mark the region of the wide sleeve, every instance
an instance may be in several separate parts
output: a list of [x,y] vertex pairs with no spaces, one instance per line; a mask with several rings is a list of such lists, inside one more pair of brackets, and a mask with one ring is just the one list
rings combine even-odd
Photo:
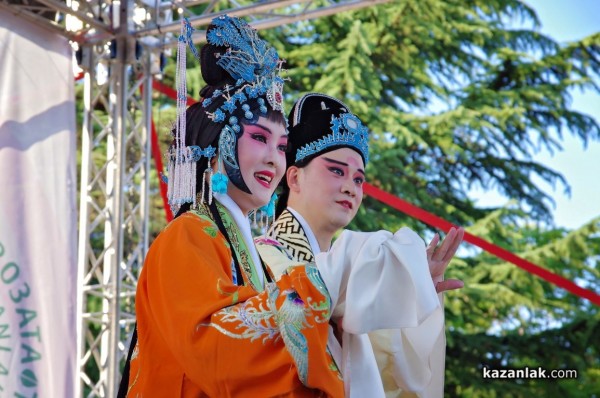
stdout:
[[264,292],[258,293],[248,286],[236,286],[231,281],[231,253],[223,237],[211,223],[188,213],[175,220],[161,235],[151,247],[138,288],[137,309],[143,319],[147,319],[147,325],[139,324],[140,340],[151,338],[142,332],[154,334],[153,339],[163,342],[187,377],[209,396],[228,396],[251,397],[284,394],[305,386],[323,391],[329,396],[343,396],[343,389],[331,367],[326,353],[327,327],[330,314],[330,298],[319,272],[313,264],[291,267],[276,283],[268,284]]
[[[333,320],[341,321],[344,332],[344,359],[342,366],[344,375],[368,374],[355,369],[365,356],[361,334],[368,333],[385,390],[389,392],[395,388],[417,392],[423,396],[443,396],[443,361],[445,350],[443,310],[431,279],[423,240],[409,228],[403,228],[393,234],[385,231],[369,233],[344,231],[330,251],[316,256],[316,262],[331,295],[333,306]],[[360,387],[359,378],[350,379],[345,378],[346,390],[351,392],[352,397]]]
[[381,329],[394,329],[417,326],[423,322],[435,311],[441,308],[428,268],[424,243],[418,235],[408,228],[403,228],[393,234],[386,231],[364,233],[345,230],[336,241],[331,250],[316,256],[316,262],[330,294],[334,308],[333,319],[342,318],[344,331],[353,334],[359,334]]
[[414,328],[376,330],[368,334],[387,398],[411,396],[405,393],[414,391],[416,396],[423,398],[429,398],[444,397],[445,353],[446,347],[445,330],[436,326],[437,319],[433,315],[420,325]]

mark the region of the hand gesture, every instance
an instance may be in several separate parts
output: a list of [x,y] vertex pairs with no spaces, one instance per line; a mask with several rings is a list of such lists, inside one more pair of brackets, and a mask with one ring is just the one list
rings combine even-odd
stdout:
[[454,279],[444,280],[444,273],[450,261],[454,256],[464,236],[464,228],[461,227],[457,228],[452,227],[440,245],[438,246],[440,239],[439,234],[436,233],[429,244],[426,249],[428,263],[433,282],[437,292],[439,293],[449,290],[462,288],[465,284],[460,280]]

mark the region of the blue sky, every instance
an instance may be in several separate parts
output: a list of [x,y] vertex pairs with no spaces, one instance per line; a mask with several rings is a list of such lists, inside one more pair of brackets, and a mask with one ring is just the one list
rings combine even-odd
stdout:
[[[551,155],[546,150],[534,155],[533,160],[547,165],[564,176],[571,188],[571,196],[565,194],[563,186],[559,185],[554,188],[546,184],[539,185],[555,199],[554,219],[557,225],[569,228],[578,228],[594,217],[600,216],[600,141],[590,141],[585,149],[582,142],[566,133],[563,143],[563,151]],[[541,23],[541,31],[561,43],[580,39],[596,32],[600,31],[600,0],[525,0],[537,13]],[[592,92],[573,92],[573,108],[593,116],[600,124],[600,94]],[[505,199],[492,192],[476,194],[482,205],[497,205],[505,203]]]

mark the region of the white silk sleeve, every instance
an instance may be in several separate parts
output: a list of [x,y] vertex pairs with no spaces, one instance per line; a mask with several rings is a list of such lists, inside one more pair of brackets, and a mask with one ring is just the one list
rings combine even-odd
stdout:
[[393,234],[385,231],[367,233],[344,231],[330,251],[316,256],[317,266],[331,295],[334,321],[341,321],[344,334],[344,360],[342,366],[347,389],[352,397],[360,385],[347,376],[362,373],[351,370],[365,360],[361,351],[351,347],[365,344],[352,344],[352,340],[368,332],[386,394],[395,389],[416,392],[418,396],[443,397],[443,374],[445,347],[443,308],[433,285],[427,261],[424,242],[415,232],[405,227]]
[[[439,320],[433,315],[416,328],[376,330],[368,334],[384,389],[386,398],[416,396],[424,398],[444,397],[445,350],[446,346],[445,333],[443,328],[436,327],[435,323]],[[406,392],[416,392],[416,395],[407,395]]]
[[333,319],[343,319],[343,331],[353,334],[360,334],[381,329],[394,329],[417,326],[426,320],[440,305],[428,268],[424,242],[418,235],[408,228],[402,228],[394,234],[384,231],[365,233],[345,230],[330,251],[316,255],[316,263],[330,293],[334,310]]

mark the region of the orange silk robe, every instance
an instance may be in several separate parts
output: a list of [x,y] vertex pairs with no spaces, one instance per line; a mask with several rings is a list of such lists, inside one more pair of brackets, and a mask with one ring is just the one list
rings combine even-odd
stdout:
[[205,208],[197,212],[189,212],[177,218],[164,229],[151,246],[138,282],[136,298],[136,313],[138,325],[138,342],[131,361],[130,381],[128,397],[264,397],[280,396],[291,397],[343,397],[344,389],[338,370],[326,350],[330,304],[329,294],[314,264],[293,266],[275,283],[267,283],[264,291],[259,292],[251,278],[256,269],[245,251],[242,236],[224,208],[218,207],[243,270],[244,286],[236,286],[232,281],[232,251]]

